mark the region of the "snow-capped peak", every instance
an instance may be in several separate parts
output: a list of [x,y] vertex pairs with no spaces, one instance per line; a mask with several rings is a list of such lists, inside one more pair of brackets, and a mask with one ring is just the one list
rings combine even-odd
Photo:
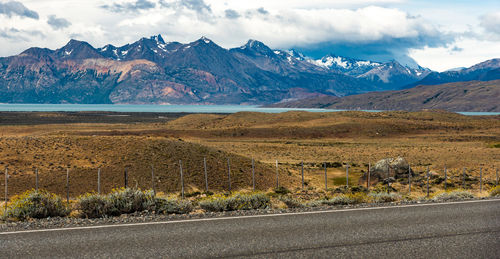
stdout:
[[155,36],[151,36],[150,39],[156,41],[157,44],[165,44],[165,43],[161,35],[162,34],[159,34]]
[[305,60],[306,58],[303,54],[299,52],[294,49],[290,49],[290,50],[285,51],[291,56],[298,60]]
[[381,65],[381,63],[364,60],[358,60],[339,56],[333,55],[327,55],[320,59],[316,60],[308,59],[309,62],[318,66],[330,69],[338,69],[345,70],[361,68],[365,67],[370,68],[376,67]]
[[212,41],[211,40],[204,36],[203,36],[199,39],[205,42],[207,44],[208,44]]

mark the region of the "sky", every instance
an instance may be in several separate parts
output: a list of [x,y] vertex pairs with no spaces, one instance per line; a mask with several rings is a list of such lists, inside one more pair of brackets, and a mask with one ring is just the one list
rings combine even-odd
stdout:
[[205,35],[224,48],[240,47],[249,39],[258,40],[275,49],[296,49],[313,58],[319,58],[327,54],[332,54],[376,61],[386,61],[395,59],[407,65],[417,64],[438,71],[461,67],[468,67],[491,58],[500,58],[500,0],[280,0],[87,0],[83,1],[67,0],[33,0],[11,1],[0,0],[0,56],[15,55],[30,47],[60,48],[72,38],[88,42],[95,47],[101,47],[109,43],[118,46],[133,42],[141,38],[161,34],[166,41],[192,42]]

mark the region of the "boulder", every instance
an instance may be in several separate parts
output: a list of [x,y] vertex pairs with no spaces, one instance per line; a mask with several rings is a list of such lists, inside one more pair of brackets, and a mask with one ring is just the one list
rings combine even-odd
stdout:
[[[408,178],[408,162],[402,157],[398,157],[396,158],[388,158],[382,159],[375,163],[370,169],[370,179],[373,184],[377,182],[382,181],[388,178],[398,179],[403,178]],[[360,183],[365,183],[367,179],[367,172],[360,178]],[[414,172],[410,169],[411,176],[415,176]]]

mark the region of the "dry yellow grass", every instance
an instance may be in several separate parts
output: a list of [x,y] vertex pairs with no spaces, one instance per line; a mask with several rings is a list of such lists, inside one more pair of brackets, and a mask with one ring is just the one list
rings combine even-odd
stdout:
[[[158,166],[157,171],[172,175],[160,180],[159,187],[166,191],[178,188],[178,159],[185,159],[196,164],[188,165],[188,173],[192,167],[198,168],[187,184],[190,190],[203,190],[202,161],[205,154],[213,157],[212,166],[217,173],[215,184],[211,188],[217,189],[225,188],[226,156],[230,156],[234,163],[233,171],[241,181],[235,185],[239,188],[249,188],[251,171],[250,158],[260,162],[257,171],[263,174],[260,184],[263,189],[274,186],[274,161],[279,160],[281,183],[290,188],[300,187],[300,160],[306,163],[305,174],[309,187],[320,189],[324,188],[324,171],[320,166],[325,161],[351,164],[350,182],[356,184],[369,163],[374,163],[381,158],[404,156],[417,172],[423,172],[428,165],[435,172],[442,174],[445,165],[450,175],[458,180],[464,167],[470,169],[471,176],[478,176],[482,166],[485,182],[495,179],[495,169],[500,167],[500,116],[473,117],[443,112],[395,112],[377,113],[355,112],[320,113],[294,112],[276,114],[246,113],[227,115],[188,115],[167,123],[92,123],[15,126],[0,126],[0,166],[8,165],[12,168],[13,181],[19,184],[13,189],[14,193],[33,186],[33,167],[40,168],[42,182],[48,177],[57,177],[57,181],[44,187],[60,193],[65,180],[65,168],[69,165],[76,174],[73,179],[83,186],[80,190],[95,190],[96,167],[103,167],[103,190],[121,185],[124,165],[130,166],[131,178],[128,185],[149,186],[151,161]],[[344,182],[345,168],[328,168],[328,187],[338,186]],[[394,185],[401,190],[406,190],[407,185]],[[414,191],[420,191],[421,187],[416,185]],[[437,185],[432,191],[440,191]],[[475,189],[479,184],[473,183]]]

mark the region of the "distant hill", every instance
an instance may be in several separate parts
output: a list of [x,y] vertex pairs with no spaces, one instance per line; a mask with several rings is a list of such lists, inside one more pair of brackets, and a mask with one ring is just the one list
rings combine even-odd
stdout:
[[469,111],[500,112],[500,80],[494,80],[492,81],[474,81],[442,84],[438,85],[422,85],[409,89],[394,91],[375,92],[344,97],[326,96],[281,103],[270,105],[270,107],[322,108],[356,110],[401,110],[414,111],[426,109],[438,109],[450,111]]
[[475,65],[468,68],[458,68],[439,73],[437,72],[433,72],[429,73],[422,79],[409,85],[408,88],[413,87],[419,85],[433,85],[452,82],[473,81],[473,80],[484,81],[496,80],[500,79],[500,58],[485,61]]

